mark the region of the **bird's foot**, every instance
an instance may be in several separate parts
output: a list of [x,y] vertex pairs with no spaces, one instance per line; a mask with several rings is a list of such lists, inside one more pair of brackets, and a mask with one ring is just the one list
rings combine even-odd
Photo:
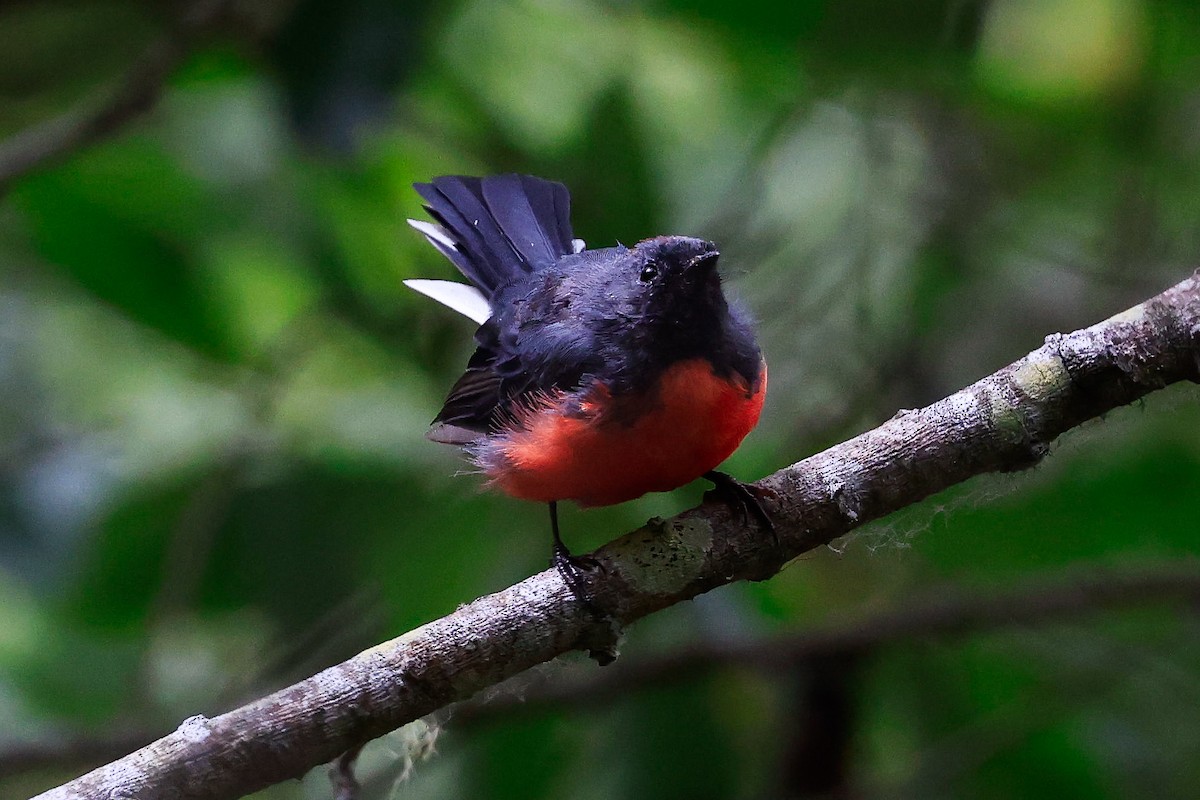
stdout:
[[591,556],[573,556],[563,542],[559,528],[556,500],[548,503],[553,539],[551,566],[555,568],[563,582],[578,602],[593,618],[596,624],[590,626],[579,644],[587,649],[590,656],[602,666],[612,663],[616,659],[621,635],[621,627],[613,614],[601,608],[591,590],[594,577],[607,571],[602,562]]
[[762,505],[762,497],[768,493],[758,487],[739,481],[726,473],[713,470],[701,476],[713,483],[714,487],[709,494],[717,495],[739,511],[744,523],[753,517],[763,529],[771,534],[775,546],[778,550],[780,544],[777,531],[773,522]]
[[551,563],[575,598],[593,617],[595,624],[590,626],[577,646],[587,650],[589,656],[601,666],[611,664],[617,657],[624,630],[613,614],[602,609],[591,592],[591,576],[608,572],[602,562],[590,556],[574,556],[559,542],[555,543]]
[[574,556],[561,541],[555,541],[550,564],[556,569],[564,583],[579,602],[595,616],[600,617],[604,615],[594,601],[591,594],[589,574],[593,575],[604,572],[604,567],[598,560],[590,556]]

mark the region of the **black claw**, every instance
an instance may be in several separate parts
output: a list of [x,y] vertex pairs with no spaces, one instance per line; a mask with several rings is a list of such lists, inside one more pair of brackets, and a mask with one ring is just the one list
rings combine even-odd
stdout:
[[777,548],[779,544],[778,534],[773,522],[763,507],[759,495],[754,487],[742,482],[723,472],[712,470],[701,476],[714,484],[714,492],[721,495],[733,506],[737,508],[742,516],[743,521],[747,521],[752,515],[761,527],[771,533]]
[[564,548],[555,547],[551,560],[551,566],[555,568],[564,582],[578,601],[593,611],[597,610],[589,597],[588,582],[584,573],[595,568],[595,560],[587,557],[576,557]]
[[602,617],[602,612],[592,600],[588,585],[588,580],[583,573],[603,570],[603,566],[595,559],[589,556],[576,556],[571,553],[562,540],[559,529],[557,517],[557,502],[549,502],[553,540],[552,557],[550,563],[557,571],[565,584],[577,600],[595,616]]

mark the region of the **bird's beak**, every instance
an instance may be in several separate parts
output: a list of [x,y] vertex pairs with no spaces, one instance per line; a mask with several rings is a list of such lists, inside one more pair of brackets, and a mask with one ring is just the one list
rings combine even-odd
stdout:
[[707,270],[711,270],[717,263],[720,253],[715,247],[710,250],[703,252],[696,256],[688,262],[687,267],[688,271]]

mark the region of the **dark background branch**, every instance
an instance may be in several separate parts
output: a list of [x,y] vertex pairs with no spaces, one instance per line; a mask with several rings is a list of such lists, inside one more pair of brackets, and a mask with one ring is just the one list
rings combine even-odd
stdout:
[[[580,665],[548,675],[523,676],[451,708],[450,723],[456,729],[499,723],[520,715],[536,715],[567,707],[584,709],[605,707],[613,701],[653,687],[701,678],[721,669],[747,669],[778,676],[803,668],[806,663],[841,664],[873,655],[883,648],[913,641],[985,635],[1012,627],[1081,622],[1089,615],[1156,604],[1178,603],[1194,611],[1200,601],[1200,564],[1165,563],[1117,567],[1083,566],[1049,577],[1021,580],[1017,585],[980,595],[977,590],[951,585],[934,588],[896,608],[862,613],[845,619],[834,619],[789,635],[741,641],[700,642],[655,656],[631,655],[600,671]],[[140,729],[93,734],[79,733],[23,743],[0,751],[0,778],[43,769],[99,764],[114,759],[168,732]]]
[[0,197],[15,180],[70,156],[89,145],[113,134],[154,107],[159,101],[171,72],[185,59],[196,40],[212,31],[229,9],[229,0],[198,0],[185,5],[168,26],[168,30],[150,45],[115,87],[86,98],[75,108],[14,134],[0,142]]
[[1077,620],[1086,614],[1172,601],[1189,607],[1200,601],[1200,563],[1171,564],[1115,568],[1081,567],[1048,578],[1026,579],[1004,590],[984,593],[946,585],[911,599],[904,607],[862,614],[850,619],[835,619],[790,635],[743,641],[702,642],[651,658],[625,657],[606,670],[579,670],[527,685],[518,692],[500,692],[455,706],[454,719],[459,725],[493,721],[517,713],[541,713],[560,706],[600,706],[635,691],[732,667],[775,673],[788,671],[811,659],[835,660],[862,657],[894,644],[932,638],[969,636],[1011,627]]

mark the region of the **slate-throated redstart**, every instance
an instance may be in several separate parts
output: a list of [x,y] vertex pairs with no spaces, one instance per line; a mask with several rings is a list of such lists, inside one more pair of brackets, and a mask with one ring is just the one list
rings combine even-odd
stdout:
[[558,532],[557,501],[573,500],[583,507],[616,504],[653,492],[671,490],[703,476],[732,494],[771,527],[748,487],[713,469],[732,453],[759,419],[768,373],[747,316],[725,298],[716,266],[719,252],[712,242],[681,236],[658,236],[635,245],[589,250],[571,232],[568,191],[562,184],[524,175],[481,177],[446,176],[413,185],[436,223],[409,220],[472,284],[413,279],[404,283],[480,323],[466,371],[452,388],[427,437],[435,441],[463,446],[493,486],[515,497],[549,503],[556,565],[577,596],[575,565]]

